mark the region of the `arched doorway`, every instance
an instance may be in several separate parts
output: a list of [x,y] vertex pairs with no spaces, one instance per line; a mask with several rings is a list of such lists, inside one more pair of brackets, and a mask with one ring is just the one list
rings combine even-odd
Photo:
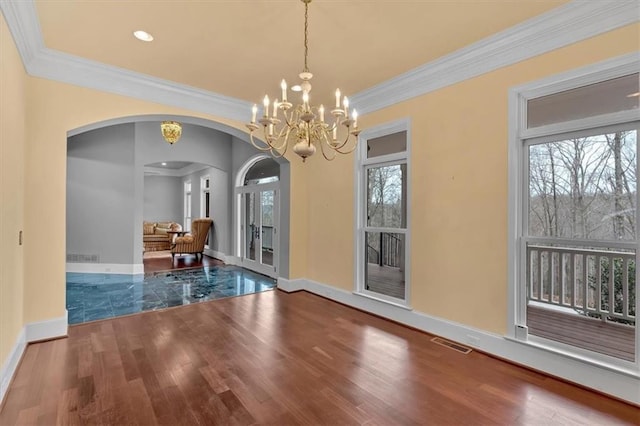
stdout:
[[237,222],[238,226],[236,234],[238,253],[241,265],[246,268],[273,277],[278,277],[279,246],[280,204],[280,165],[270,157],[265,155],[258,155],[248,160],[240,169],[236,179],[236,203],[238,214]]

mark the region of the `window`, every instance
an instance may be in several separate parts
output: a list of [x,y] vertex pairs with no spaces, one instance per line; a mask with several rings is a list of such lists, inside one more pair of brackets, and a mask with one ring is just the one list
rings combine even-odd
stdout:
[[408,243],[409,237],[407,199],[408,191],[408,122],[402,121],[375,129],[371,129],[361,136],[358,154],[358,190],[356,210],[357,236],[356,292],[374,298],[403,305],[408,305],[409,284],[406,278],[408,267]]
[[209,176],[201,177],[201,211],[200,216],[203,217],[210,218],[210,180]]
[[636,295],[638,229],[638,200],[637,181],[638,161],[639,97],[637,64],[632,66],[619,65],[594,72],[589,77],[563,78],[551,83],[514,92],[521,119],[515,140],[518,160],[515,165],[517,184],[510,189],[517,216],[512,229],[515,245],[513,284],[516,304],[513,317],[516,337],[607,364],[638,369],[636,314],[638,307]]
[[185,223],[184,230],[188,232],[191,228],[192,213],[191,186],[191,182],[192,181],[188,180],[184,182],[184,225]]
[[276,161],[270,158],[265,158],[256,162],[247,172],[244,179],[244,185],[263,184],[279,181],[280,167]]

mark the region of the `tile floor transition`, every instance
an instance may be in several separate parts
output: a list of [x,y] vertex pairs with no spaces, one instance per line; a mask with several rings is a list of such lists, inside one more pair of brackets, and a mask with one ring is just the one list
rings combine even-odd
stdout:
[[239,267],[225,265],[149,273],[142,275],[67,273],[66,302],[69,324],[75,324],[145,311],[153,310],[269,290],[275,288],[277,282],[270,278]]

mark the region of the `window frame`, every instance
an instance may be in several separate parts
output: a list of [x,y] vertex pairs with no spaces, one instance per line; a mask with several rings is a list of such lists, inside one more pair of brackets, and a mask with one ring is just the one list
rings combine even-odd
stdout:
[[[531,99],[549,95],[639,72],[640,62],[636,54],[629,54],[512,88],[509,93],[509,135],[508,162],[509,166],[508,263],[508,312],[506,337],[533,346],[575,358],[607,368],[625,371],[637,376],[640,371],[640,325],[636,320],[636,362],[626,361],[528,334],[526,316],[526,267],[526,243],[533,238],[528,235],[529,181],[529,146],[593,133],[607,133],[614,129],[632,126],[640,131],[640,118],[638,110],[623,111],[535,127],[527,128],[527,102]],[[587,240],[591,246],[607,244],[604,240]],[[636,241],[630,244],[616,243],[623,245],[637,245],[639,231],[636,226]],[[555,242],[563,242],[567,239],[554,238]],[[640,272],[636,268],[636,284]],[[638,252],[636,248],[636,266],[638,262]],[[638,167],[638,160],[636,160],[636,174]]]
[[[406,118],[370,128],[360,134],[358,145],[354,159],[354,258],[354,285],[353,294],[359,295],[402,308],[410,309],[411,291],[410,273],[411,269],[411,178],[411,131],[410,120]],[[385,232],[401,234],[405,234],[404,261],[404,271],[405,289],[404,300],[371,291],[365,289],[365,273],[364,262],[366,261],[365,240],[367,232]],[[406,228],[369,227],[367,221],[367,176],[370,168],[406,164]],[[406,151],[367,158],[367,141],[399,132],[406,132]]]
[[190,231],[192,219],[192,202],[193,204],[192,195],[192,183],[190,179],[183,181],[183,198],[184,202],[183,205],[184,227],[184,231]]
[[[210,206],[211,205],[207,206],[206,199],[206,194],[209,194],[210,199],[210,175],[205,175],[200,178],[201,185],[200,188],[201,188],[200,217],[205,217],[210,218]],[[207,210],[209,210],[209,215],[207,215]]]

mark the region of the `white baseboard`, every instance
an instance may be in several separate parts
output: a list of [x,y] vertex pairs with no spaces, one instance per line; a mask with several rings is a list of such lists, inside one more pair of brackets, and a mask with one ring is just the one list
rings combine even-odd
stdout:
[[298,291],[303,289],[305,285],[305,279],[294,279],[292,280],[280,277],[277,277],[277,288],[284,291],[288,293]]
[[19,362],[26,348],[27,343],[67,336],[68,320],[68,314],[65,309],[65,315],[60,317],[38,322],[29,323],[24,326],[17,337],[16,342],[8,357],[5,361],[0,372],[0,405],[4,399],[10,383],[16,371]]
[[138,264],[117,264],[95,263],[66,263],[66,272],[79,273],[99,273],[122,274],[130,275],[143,274],[144,272],[144,266],[142,263]]
[[618,370],[570,355],[557,353],[540,346],[535,346],[437,317],[395,306],[321,283],[306,279],[286,280],[278,278],[278,287],[285,291],[304,290],[403,324],[433,334],[458,342],[498,357],[607,394],[634,404],[640,404],[640,376],[639,372]]
[[26,348],[25,329],[24,327],[20,332],[16,340],[16,342],[12,350],[3,365],[0,374],[0,404],[2,403],[12,378],[14,375],[25,348]]
[[241,264],[241,258],[237,256],[226,256],[225,263],[231,265],[240,266]]
[[204,252],[205,255],[218,259],[224,262],[225,263],[227,263],[227,255],[222,252],[210,249],[205,249]]
[[27,342],[31,342],[67,336],[68,324],[68,313],[65,309],[65,316],[60,317],[38,322],[29,323],[25,325],[25,337]]

